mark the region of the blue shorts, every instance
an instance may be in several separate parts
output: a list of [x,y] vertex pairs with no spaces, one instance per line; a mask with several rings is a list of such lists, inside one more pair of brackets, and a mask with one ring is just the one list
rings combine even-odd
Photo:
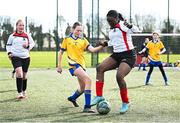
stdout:
[[74,64],[69,66],[73,67],[69,69],[70,74],[73,76],[74,76],[74,73],[77,68],[81,67],[81,65],[79,64]]
[[154,61],[150,60],[149,65],[152,65],[156,67],[162,65],[162,62],[160,61]]

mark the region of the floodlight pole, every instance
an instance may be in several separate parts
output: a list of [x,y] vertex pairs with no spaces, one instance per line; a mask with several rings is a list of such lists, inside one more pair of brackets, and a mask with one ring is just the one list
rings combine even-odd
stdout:
[[[97,39],[99,42],[100,30],[100,26],[99,21],[100,23],[99,18],[99,0],[97,0],[98,4],[97,5],[97,17],[98,15],[97,22],[98,22],[97,27],[98,27],[97,30]],[[97,65],[99,61],[99,53],[97,51]]]
[[[170,33],[170,26],[169,13],[169,0],[168,1],[168,11],[167,24],[167,33]],[[169,47],[167,46],[168,47],[167,50],[167,62],[169,66]],[[167,43],[168,45],[169,43],[168,44],[169,39],[169,37]]]
[[56,37],[57,35],[56,40],[56,68],[58,65],[58,48],[59,50],[58,46],[59,48],[58,44],[59,40],[58,31],[58,0],[56,0],[57,4],[56,2],[56,10],[57,8],[56,13],[57,11],[56,20],[56,28],[57,34]]
[[132,7],[132,0],[130,0],[130,23],[132,23],[131,11]]
[[78,21],[82,23],[83,19],[82,18],[82,0],[78,0]]
[[27,15],[25,18],[25,31],[27,32],[28,23],[27,20]]
[[[92,41],[91,42],[93,45],[94,41],[94,33],[93,35],[94,31],[94,21],[93,23],[94,17],[93,18],[94,12],[94,0],[92,0],[92,33],[91,37],[92,35],[91,39]],[[93,66],[93,53],[91,53],[91,66]]]

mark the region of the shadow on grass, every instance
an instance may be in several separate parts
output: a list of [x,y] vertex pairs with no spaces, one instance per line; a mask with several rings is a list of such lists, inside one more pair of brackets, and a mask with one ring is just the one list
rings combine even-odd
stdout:
[[13,92],[17,90],[3,90],[5,91],[0,91],[0,93]]
[[2,103],[13,102],[17,102],[22,101],[20,99],[12,98],[13,99],[9,99],[0,101],[0,103]]
[[[128,87],[128,89],[135,89],[147,86],[145,85],[140,85],[138,86]],[[119,88],[112,88],[114,89],[110,89],[113,91],[119,91]]]
[[[85,122],[94,121],[98,121],[103,119],[104,120],[115,117],[119,116],[118,112],[117,114],[113,113],[109,113],[108,115],[102,115],[95,113],[85,113],[79,112],[79,107],[77,112],[76,113],[74,109],[77,109],[74,107],[62,107],[58,109],[60,110],[59,111],[50,113],[44,113],[28,116],[22,117],[18,117],[14,118],[10,117],[6,119],[3,119],[3,121],[8,122],[15,122],[28,121],[32,122],[37,121],[41,121],[41,122],[45,121],[52,122]],[[50,120],[53,119],[55,120]]]
[[147,86],[145,85],[138,85],[140,86],[128,87],[128,89],[135,89]]
[[63,107],[61,108],[60,108],[58,112],[50,113],[45,113],[28,116],[24,117],[8,118],[3,120],[6,122],[10,122],[25,121],[27,120],[30,121],[28,120],[32,121],[36,121],[35,119],[39,118],[40,120],[41,118],[41,122],[43,118],[47,118],[45,119],[44,120],[44,121],[48,121],[46,119],[52,117],[59,117],[72,116],[79,113],[80,112],[70,112],[69,110],[73,109],[75,107]]
[[116,115],[115,113],[113,114],[111,113],[106,115],[102,115],[95,113],[92,114],[92,113],[87,114],[80,112],[79,115],[75,115],[68,117],[64,118],[64,116],[62,119],[50,121],[53,122],[92,122],[97,121],[95,122],[99,121],[103,121],[101,120],[108,122],[108,119],[112,119],[111,118],[119,116],[120,114],[117,113]]

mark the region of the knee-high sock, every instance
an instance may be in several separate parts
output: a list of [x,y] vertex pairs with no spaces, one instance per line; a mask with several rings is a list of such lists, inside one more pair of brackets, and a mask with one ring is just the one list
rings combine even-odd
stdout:
[[149,74],[147,74],[146,79],[146,83],[148,83],[151,75]]
[[90,107],[91,99],[91,90],[86,90],[84,91],[85,99],[85,104],[84,108],[90,108],[91,106]]
[[120,95],[123,103],[129,103],[128,97],[128,93],[127,88],[121,88],[120,91]]
[[144,64],[143,62],[143,70],[145,70],[146,66],[145,62]]
[[21,78],[16,78],[16,84],[18,93],[22,92],[23,88],[23,79]]
[[165,83],[168,81],[167,76],[166,78],[166,74],[164,75],[163,76]]
[[103,90],[104,82],[97,80],[96,83],[96,96],[102,96],[103,94]]
[[77,89],[71,97],[74,101],[83,93],[80,93]]
[[27,79],[23,79],[23,91],[26,91],[27,85]]

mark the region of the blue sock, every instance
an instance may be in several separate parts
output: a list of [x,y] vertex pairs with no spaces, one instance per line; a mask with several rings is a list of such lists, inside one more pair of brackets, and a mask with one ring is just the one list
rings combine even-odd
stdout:
[[84,91],[85,99],[85,104],[84,108],[90,108],[91,106],[90,107],[91,97],[91,90],[86,90]]
[[146,85],[148,83],[151,75],[147,74],[146,79]]
[[168,80],[167,79],[166,75],[163,76],[165,82],[166,84]]
[[137,70],[140,70],[142,66],[142,64],[139,64],[139,69]]
[[143,70],[145,70],[146,66],[146,64],[144,62],[143,64],[142,67],[143,65]]
[[73,101],[74,99],[74,101],[83,93],[80,93],[77,89],[71,97]]

